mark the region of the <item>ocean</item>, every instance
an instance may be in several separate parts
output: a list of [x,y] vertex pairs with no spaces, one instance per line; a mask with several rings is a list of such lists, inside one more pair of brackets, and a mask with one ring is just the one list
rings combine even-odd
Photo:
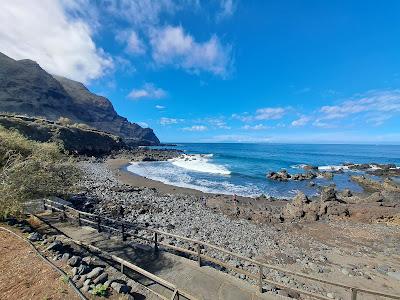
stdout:
[[348,187],[355,192],[361,192],[362,188],[350,180],[349,176],[360,172],[346,170],[340,174],[336,174],[332,180],[317,178],[312,180],[317,186],[310,186],[308,181],[298,181],[278,182],[267,179],[266,174],[271,171],[278,171],[285,168],[289,173],[303,173],[302,165],[307,164],[319,167],[320,171],[342,166],[345,163],[393,163],[400,167],[400,145],[341,145],[292,144],[259,144],[237,143],[182,143],[173,148],[183,150],[187,154],[194,154],[194,156],[165,162],[147,162],[133,163],[126,169],[136,174],[172,185],[196,189],[205,192],[231,194],[254,197],[262,194],[279,198],[293,197],[299,190],[310,196],[318,194],[318,185],[326,185],[334,183],[339,191]]

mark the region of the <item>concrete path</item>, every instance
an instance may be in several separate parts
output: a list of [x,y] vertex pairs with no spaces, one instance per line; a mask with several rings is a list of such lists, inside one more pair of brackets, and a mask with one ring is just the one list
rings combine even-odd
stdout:
[[[119,236],[113,236],[107,233],[98,233],[96,229],[86,226],[80,227],[69,222],[61,221],[58,214],[43,214],[39,216],[49,224],[70,238],[91,244],[103,250],[120,257],[166,280],[195,297],[199,299],[210,300],[261,300],[288,299],[277,295],[265,294],[259,294],[256,286],[251,285],[243,280],[241,280],[207,266],[199,267],[196,262],[173,254],[165,251],[160,251],[156,255],[150,246],[138,244],[132,241],[123,242]],[[162,288],[155,285],[151,288],[162,294]]]

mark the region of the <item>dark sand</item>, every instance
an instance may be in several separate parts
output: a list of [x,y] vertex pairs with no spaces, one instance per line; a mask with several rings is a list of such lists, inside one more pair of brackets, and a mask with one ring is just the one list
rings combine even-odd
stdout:
[[154,188],[158,191],[162,193],[169,193],[167,194],[180,193],[194,195],[199,196],[203,196],[206,194],[201,191],[193,189],[174,186],[165,184],[161,182],[137,175],[126,170],[126,168],[129,164],[130,160],[128,159],[108,159],[106,162],[107,165],[117,177],[119,179],[124,183],[130,185],[138,187],[143,187]]
[[[233,195],[220,194],[206,193],[198,190],[170,185],[138,175],[128,171],[126,169],[131,160],[123,158],[124,159],[107,159],[106,164],[119,180],[126,184],[137,187],[141,187],[154,188],[161,193],[170,194],[180,194],[193,195],[199,197],[214,197],[232,200],[233,199]],[[235,196],[237,200],[243,203],[254,203],[254,198],[238,196]]]

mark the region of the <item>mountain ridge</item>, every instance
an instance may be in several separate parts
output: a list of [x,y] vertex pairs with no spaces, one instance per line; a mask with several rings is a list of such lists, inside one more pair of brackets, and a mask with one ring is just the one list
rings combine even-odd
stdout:
[[29,59],[15,60],[5,55],[0,52],[0,112],[23,114],[34,117],[42,117],[55,121],[61,117],[68,118],[73,122],[86,124],[94,128],[120,136],[130,146],[145,145],[157,145],[161,142],[150,128],[143,128],[137,124],[130,122],[116,112],[111,102],[106,98],[90,92],[84,84],[64,77],[50,74],[41,68],[39,64]]

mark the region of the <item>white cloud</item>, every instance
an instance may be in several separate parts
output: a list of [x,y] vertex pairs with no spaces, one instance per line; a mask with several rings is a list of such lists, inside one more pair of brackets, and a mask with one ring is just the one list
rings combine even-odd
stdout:
[[2,1],[0,12],[0,51],[15,59],[31,59],[36,61],[48,72],[84,82],[101,77],[107,69],[112,68],[112,61],[101,48],[97,48],[92,38],[92,31],[88,23],[82,19],[73,16],[72,10],[77,7],[77,0],[60,1],[56,0],[27,1],[21,0],[14,0],[12,1]]
[[176,124],[183,121],[183,119],[179,119],[173,118],[162,117],[160,120],[160,124],[163,125],[167,125]]
[[207,126],[201,125],[194,125],[190,127],[187,127],[183,128],[183,130],[188,131],[193,131],[198,132],[205,131],[209,128]]
[[160,105],[156,105],[155,108],[161,110],[165,109],[167,107]]
[[144,128],[148,128],[150,126],[145,122],[137,122],[137,124]]
[[270,142],[271,138],[270,137],[260,136],[238,135],[218,135],[213,137],[206,140],[204,141],[213,142],[232,142],[253,143],[257,142],[261,143]]
[[241,114],[232,114],[232,118],[235,119],[239,120],[243,122],[249,122],[257,120],[275,120],[280,119],[287,113],[288,109],[280,107],[274,108],[266,107],[268,108],[263,108],[257,109],[254,115],[252,115],[246,112]]
[[253,115],[252,117],[249,113],[245,112],[247,113],[239,114],[233,114],[231,115],[232,119],[239,120],[243,122],[248,122],[253,120]]
[[167,14],[173,14],[179,7],[171,0],[113,0],[111,1],[103,1],[102,5],[111,15],[116,16],[123,19],[136,27],[141,28],[147,28],[151,26],[157,25],[160,21],[160,16],[162,13]]
[[218,14],[217,16],[217,20],[220,20],[224,18],[232,16],[236,10],[236,8],[237,4],[232,0],[220,0],[220,4],[221,10]]
[[264,130],[269,128],[268,126],[261,124],[257,124],[259,125],[249,126],[251,125],[246,125],[242,127],[243,129],[248,130]]
[[229,69],[231,64],[231,47],[222,45],[217,36],[213,35],[209,40],[202,43],[197,41],[189,34],[185,33],[181,26],[174,27],[169,25],[165,27],[152,30],[150,36],[150,42],[152,46],[152,56],[155,62],[160,65],[165,65],[170,64],[188,71],[193,72],[207,71],[219,76],[225,77],[229,73]]
[[138,55],[144,54],[146,51],[146,47],[144,43],[136,31],[123,31],[119,33],[118,33],[116,37],[116,39],[119,43],[126,44],[126,52],[131,54]]
[[321,128],[332,128],[336,127],[335,125],[325,122],[322,121],[318,119],[316,120],[312,123],[313,126]]
[[286,109],[284,108],[279,107],[277,108],[262,108],[257,110],[254,118],[257,120],[271,120],[278,119],[282,118],[285,113],[286,113]]
[[320,115],[313,124],[314,126],[327,128],[330,127],[337,127],[337,124],[333,124],[334,121],[350,117],[360,117],[365,119],[367,123],[371,123],[376,126],[381,125],[387,120],[400,113],[400,89],[396,89],[392,90],[373,90],[363,94],[358,94],[349,99],[348,99],[337,105],[327,106],[320,107]]
[[148,99],[160,99],[166,97],[167,94],[166,91],[160,88],[157,88],[154,84],[150,83],[145,83],[142,88],[138,89],[134,89],[128,94],[128,98],[135,99],[133,100]]
[[208,117],[200,119],[194,120],[196,122],[201,123],[205,123],[209,124],[209,126],[220,129],[231,129],[231,127],[226,124],[225,119],[223,116],[218,116],[220,117]]
[[303,116],[298,119],[293,121],[291,124],[293,127],[298,127],[305,126],[310,120],[310,118],[306,116]]
[[323,106],[319,111],[324,114],[320,118],[326,120],[343,118],[351,115],[366,112],[371,112],[394,113],[400,112],[400,90],[385,90],[381,91],[370,91],[363,95],[358,95],[338,105],[332,106]]

